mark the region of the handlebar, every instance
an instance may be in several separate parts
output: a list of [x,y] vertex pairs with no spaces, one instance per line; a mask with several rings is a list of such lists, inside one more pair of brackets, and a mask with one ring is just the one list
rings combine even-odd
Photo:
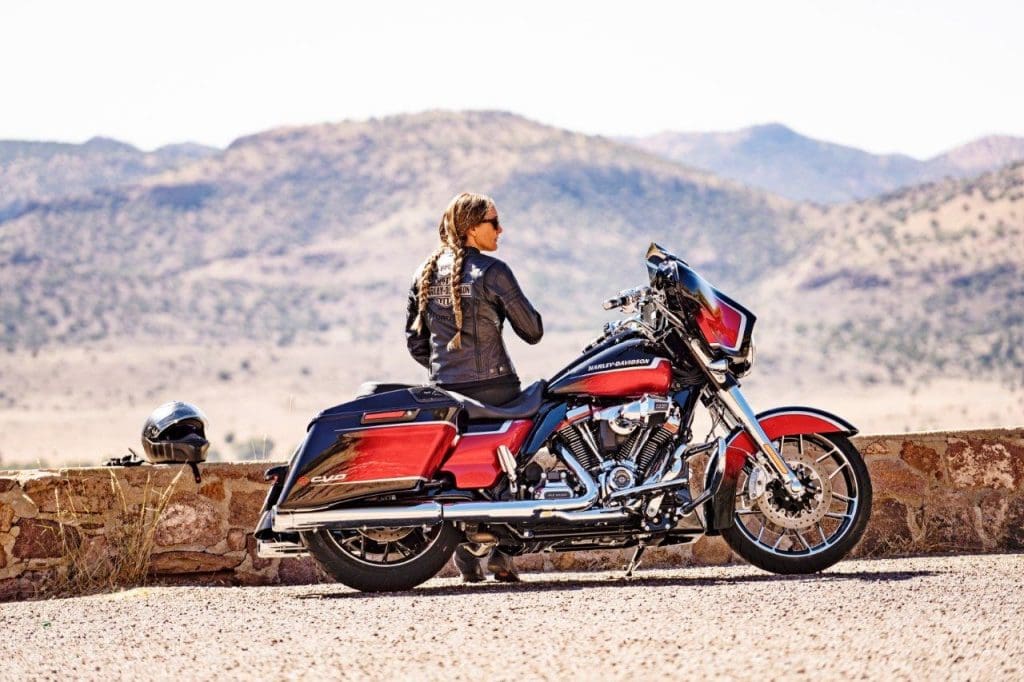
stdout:
[[617,296],[607,300],[603,304],[604,310],[610,310],[614,308],[622,308],[635,303],[643,299],[650,290],[647,286],[640,286],[618,292]]

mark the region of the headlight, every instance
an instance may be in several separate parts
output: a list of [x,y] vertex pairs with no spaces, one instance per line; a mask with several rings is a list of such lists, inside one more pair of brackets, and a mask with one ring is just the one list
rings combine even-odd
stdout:
[[748,374],[754,362],[755,354],[755,344],[752,337],[748,351],[743,357],[734,359],[731,364],[733,373],[736,377],[741,377]]

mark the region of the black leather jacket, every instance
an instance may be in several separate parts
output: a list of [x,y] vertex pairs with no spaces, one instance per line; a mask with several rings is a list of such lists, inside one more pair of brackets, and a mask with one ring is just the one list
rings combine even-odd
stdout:
[[509,267],[502,261],[483,254],[475,248],[466,247],[462,283],[462,299],[463,319],[461,349],[449,351],[446,346],[455,334],[455,322],[450,299],[450,281],[453,256],[449,251],[440,257],[430,288],[424,332],[418,333],[411,329],[418,312],[419,277],[423,264],[418,268],[408,298],[406,330],[408,350],[416,361],[428,368],[431,381],[441,384],[455,384],[502,378],[515,378],[516,374],[502,339],[503,323],[507,317],[515,332],[527,343],[536,344],[543,336],[542,319],[523,293]]

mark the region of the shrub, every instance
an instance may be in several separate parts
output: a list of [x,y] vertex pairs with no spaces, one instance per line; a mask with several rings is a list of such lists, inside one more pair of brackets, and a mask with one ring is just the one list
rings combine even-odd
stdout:
[[75,508],[73,498],[65,488],[65,500],[61,500],[61,487],[54,490],[63,552],[66,562],[63,570],[40,590],[44,596],[73,596],[140,586],[148,580],[150,560],[154,546],[157,525],[170,500],[175,489],[185,470],[184,466],[164,489],[154,486],[148,474],[140,505],[129,505],[124,488],[114,471],[110,471],[110,486],[120,523],[102,535],[87,535],[81,531],[81,511]]

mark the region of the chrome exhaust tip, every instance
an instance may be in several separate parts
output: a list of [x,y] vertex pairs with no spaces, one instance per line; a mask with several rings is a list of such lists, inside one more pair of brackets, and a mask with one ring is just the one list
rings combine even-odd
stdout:
[[257,556],[261,558],[295,558],[309,556],[308,550],[301,544],[283,541],[265,540],[257,540]]

